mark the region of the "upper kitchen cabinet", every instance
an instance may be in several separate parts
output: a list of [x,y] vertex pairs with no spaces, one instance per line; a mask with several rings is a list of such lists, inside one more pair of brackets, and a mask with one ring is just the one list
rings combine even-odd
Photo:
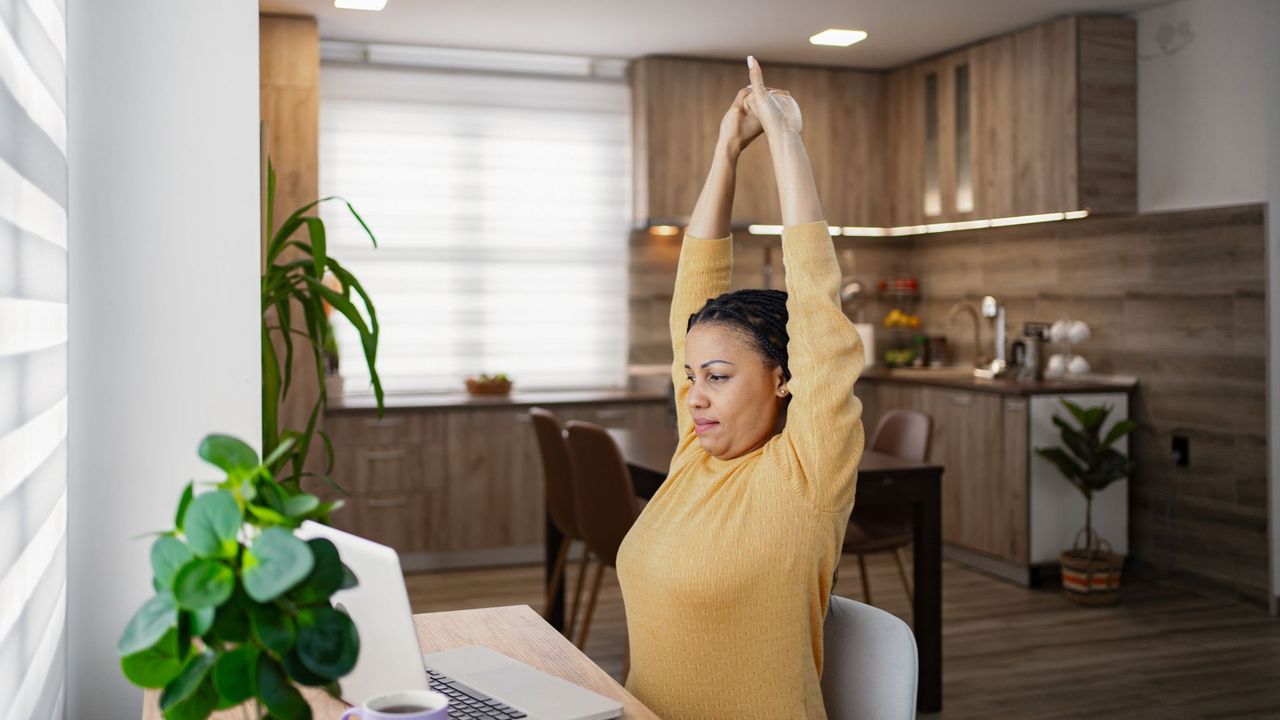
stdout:
[[[635,215],[638,224],[685,224],[695,204],[715,148],[720,121],[736,93],[748,83],[745,62],[649,57],[632,62]],[[798,100],[804,116],[804,137],[827,218],[834,225],[883,225],[885,204],[882,178],[884,126],[883,105],[885,78],[879,73],[765,63],[766,81],[771,87],[785,88]],[[766,140],[760,137],[740,158],[733,217],[735,224],[781,224],[778,196]]]
[[890,224],[905,225],[1079,210],[1105,214],[1128,213],[1136,211],[1136,65],[1134,21],[1125,18],[1073,16],[1056,20],[890,72],[886,91],[888,143],[891,151],[886,174],[890,187]]

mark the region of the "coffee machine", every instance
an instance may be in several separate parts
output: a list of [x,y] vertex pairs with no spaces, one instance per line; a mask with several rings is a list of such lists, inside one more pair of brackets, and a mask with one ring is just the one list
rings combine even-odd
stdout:
[[1015,379],[1020,382],[1038,382],[1044,379],[1044,365],[1045,359],[1044,344],[1048,339],[1049,325],[1045,323],[1029,322],[1024,324],[1022,336],[1011,344],[1011,365],[1015,367]]

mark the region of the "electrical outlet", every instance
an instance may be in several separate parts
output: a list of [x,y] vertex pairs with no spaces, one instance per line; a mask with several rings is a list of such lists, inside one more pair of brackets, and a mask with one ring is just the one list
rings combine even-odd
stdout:
[[1172,458],[1175,466],[1180,467],[1185,467],[1189,466],[1189,440],[1187,436],[1174,434],[1172,437]]

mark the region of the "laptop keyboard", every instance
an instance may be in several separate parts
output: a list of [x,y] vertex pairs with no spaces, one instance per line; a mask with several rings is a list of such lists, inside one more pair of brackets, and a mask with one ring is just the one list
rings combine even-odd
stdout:
[[429,676],[431,689],[441,693],[449,698],[449,720],[514,720],[526,718],[526,714],[493,699],[467,689],[459,685],[451,678],[430,668],[426,668]]

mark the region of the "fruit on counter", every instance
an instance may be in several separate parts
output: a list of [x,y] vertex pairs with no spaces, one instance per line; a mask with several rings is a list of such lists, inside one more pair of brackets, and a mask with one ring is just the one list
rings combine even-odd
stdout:
[[467,379],[480,383],[498,383],[509,382],[508,376],[504,373],[500,373],[493,375],[486,373],[482,373],[477,376],[471,376]]
[[896,308],[890,311],[885,317],[883,321],[884,326],[888,328],[903,328],[918,329],[920,326],[920,321],[918,315],[911,313],[906,313]]
[[915,359],[917,355],[917,351],[913,348],[906,348],[904,349],[896,349],[886,350],[884,354],[884,360],[886,364],[891,367],[900,367],[910,365]]

